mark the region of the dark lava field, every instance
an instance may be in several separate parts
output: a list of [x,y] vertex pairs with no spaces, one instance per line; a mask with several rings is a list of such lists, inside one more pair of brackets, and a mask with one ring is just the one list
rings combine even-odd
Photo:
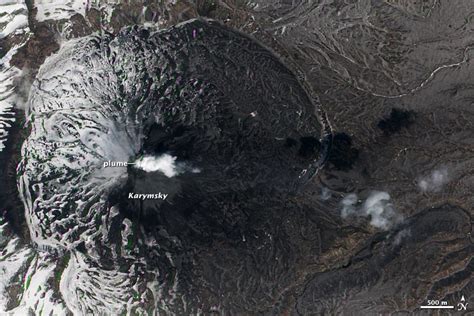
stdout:
[[[14,86],[18,97],[5,149],[0,152],[0,196],[1,228],[0,285],[0,313],[68,315],[472,315],[474,308],[473,218],[474,206],[474,2],[469,0],[240,0],[130,1],[113,5],[113,14],[106,20],[107,1],[64,19],[35,20],[36,1],[27,1],[29,33],[0,38],[0,57],[22,41],[9,63],[23,72]],[[101,173],[102,159],[137,161],[143,156],[161,157],[165,153],[177,158],[174,175],[127,166],[122,173]],[[167,192],[164,200],[130,200],[128,193]],[[15,253],[24,255],[14,274],[8,272]],[[421,309],[422,305],[454,307],[450,309]]]

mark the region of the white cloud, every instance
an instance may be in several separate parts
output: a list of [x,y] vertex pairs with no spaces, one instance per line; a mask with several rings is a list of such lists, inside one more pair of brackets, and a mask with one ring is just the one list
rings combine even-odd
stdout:
[[442,169],[437,169],[431,172],[431,174],[422,178],[418,179],[418,186],[422,192],[439,192],[444,185],[449,181],[448,172],[447,168],[440,168]]
[[393,225],[401,221],[401,216],[397,212],[393,205],[390,201],[390,196],[387,192],[383,192],[375,191],[370,194],[363,206],[363,209],[366,215],[371,215],[371,225],[378,228],[385,229],[389,229]]
[[356,208],[355,206],[358,201],[357,195],[355,193],[351,193],[344,197],[341,203],[343,207],[341,213],[341,217],[345,218],[352,214],[356,213]]
[[398,245],[405,239],[411,236],[411,229],[410,231],[409,227],[398,232],[394,238],[394,242],[393,243],[394,245]]
[[330,190],[328,188],[324,187],[323,186],[321,190],[320,199],[323,201],[325,201],[331,198],[332,195]]
[[189,168],[186,164],[181,162],[177,162],[177,157],[168,154],[164,154],[160,156],[144,156],[138,159],[135,163],[135,167],[143,170],[147,172],[156,172],[158,171],[162,173],[166,176],[170,178],[188,171],[195,173],[199,173],[201,171],[197,168]]
[[370,224],[375,227],[386,230],[398,223],[402,220],[402,216],[398,213],[393,205],[390,201],[390,196],[387,192],[373,191],[370,194],[362,205],[357,205],[363,201],[359,200],[356,194],[352,193],[344,197],[341,202],[342,206],[341,217],[346,218],[351,215],[358,216],[371,217]]

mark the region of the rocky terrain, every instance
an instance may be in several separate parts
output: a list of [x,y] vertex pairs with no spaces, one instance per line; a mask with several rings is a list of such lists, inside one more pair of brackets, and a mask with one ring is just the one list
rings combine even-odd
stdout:
[[[0,310],[22,315],[29,311],[35,314],[143,314],[332,315],[430,314],[418,308],[429,300],[443,300],[456,307],[462,296],[469,300],[473,293],[472,240],[474,137],[471,83],[474,5],[469,1],[352,1],[180,0],[165,2],[113,2],[46,1],[6,2],[0,5],[0,162],[1,256]],[[188,168],[173,179],[128,167],[104,174],[94,172],[103,159],[130,159],[144,154],[159,155],[167,150]],[[172,192],[169,200],[156,203],[125,200],[125,193],[151,187]],[[195,21],[172,27],[197,16],[218,22]]]

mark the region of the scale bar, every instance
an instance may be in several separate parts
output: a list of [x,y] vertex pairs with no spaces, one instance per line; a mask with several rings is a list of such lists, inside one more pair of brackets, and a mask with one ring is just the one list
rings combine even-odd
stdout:
[[454,309],[454,306],[436,306],[430,305],[432,306],[420,306],[421,309]]

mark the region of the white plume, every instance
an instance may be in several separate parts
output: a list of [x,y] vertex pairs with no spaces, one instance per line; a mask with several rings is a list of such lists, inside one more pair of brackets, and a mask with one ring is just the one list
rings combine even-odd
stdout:
[[154,172],[158,171],[162,173],[169,178],[170,178],[188,171],[195,173],[201,172],[196,168],[189,168],[186,164],[181,162],[177,162],[177,157],[169,154],[164,154],[158,157],[152,156],[144,156],[138,159],[135,163],[135,167],[143,170],[146,172]]

